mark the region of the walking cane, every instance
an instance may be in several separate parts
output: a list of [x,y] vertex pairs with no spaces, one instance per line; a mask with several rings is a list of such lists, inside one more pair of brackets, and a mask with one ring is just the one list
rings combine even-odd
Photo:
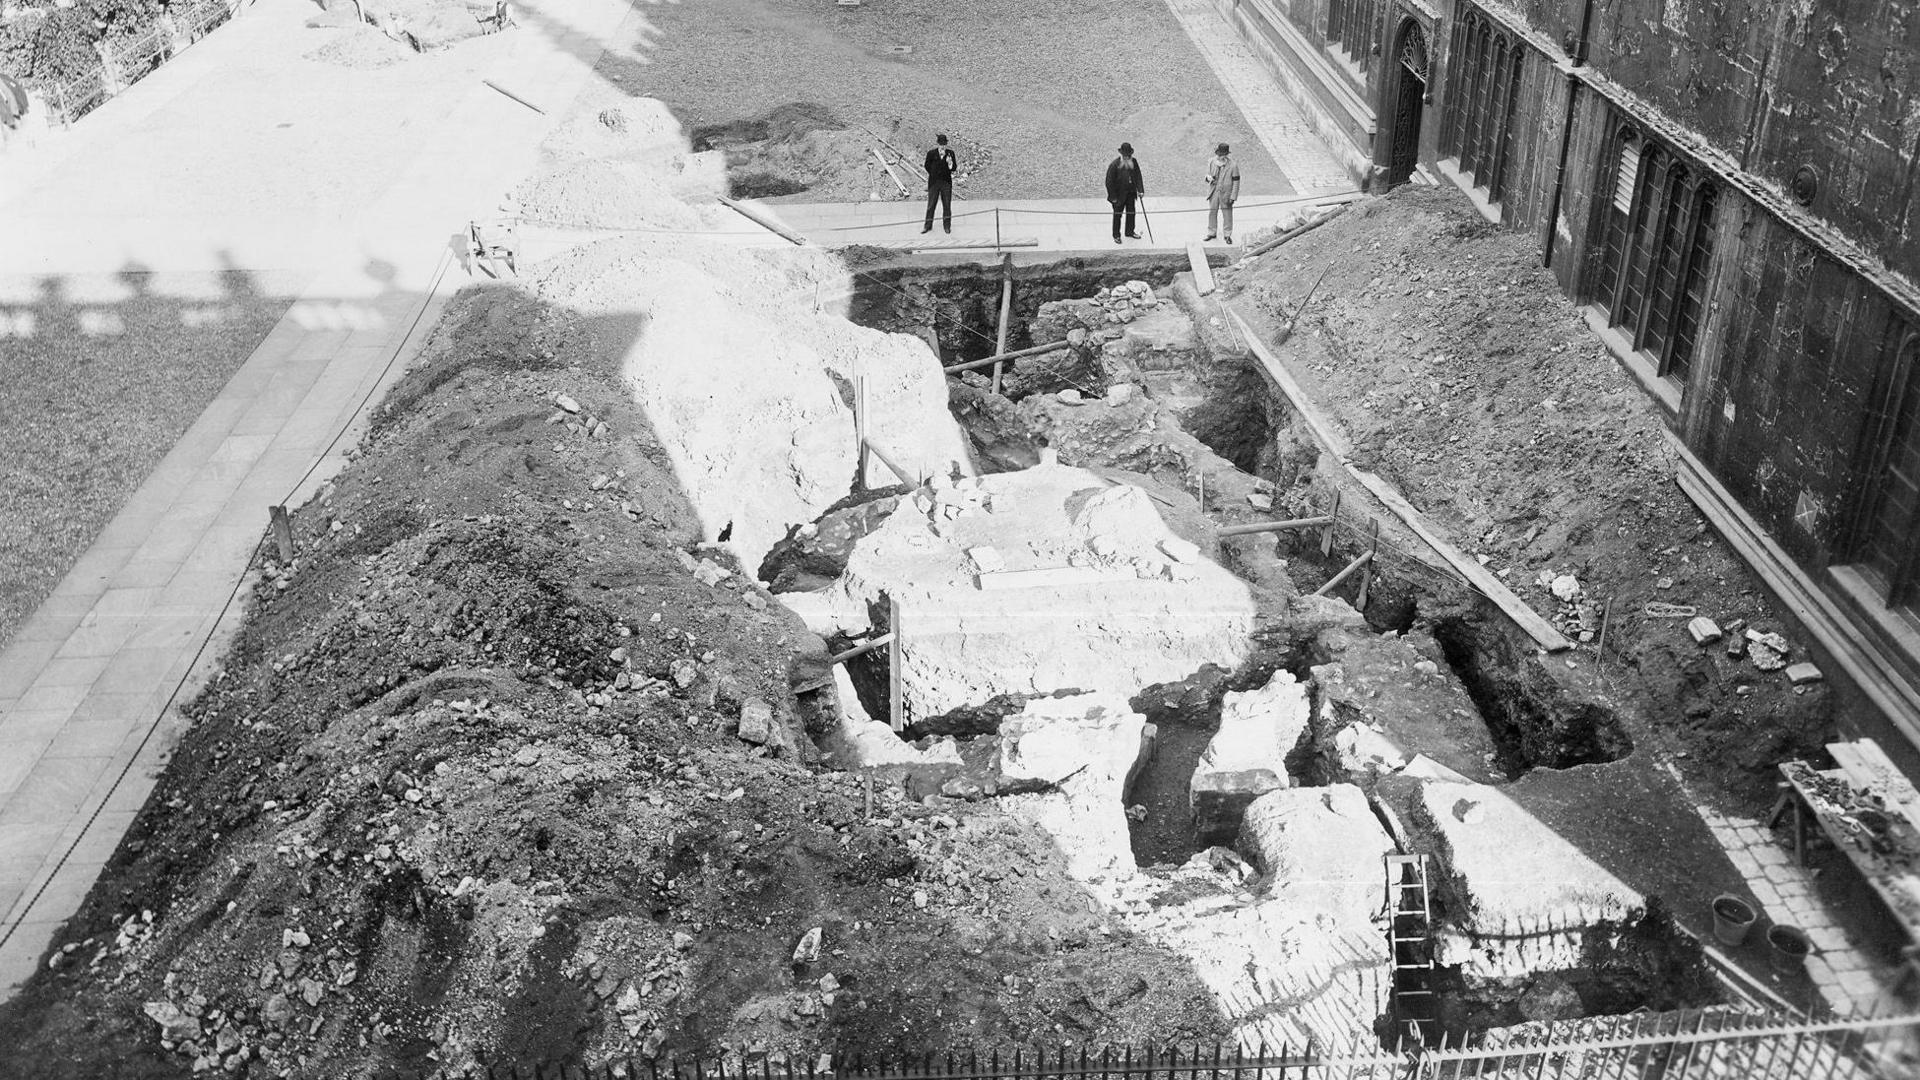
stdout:
[[1145,201],[1145,197],[1142,193],[1138,198],[1141,219],[1147,233],[1147,238],[1150,244],[1154,243],[1153,235]]

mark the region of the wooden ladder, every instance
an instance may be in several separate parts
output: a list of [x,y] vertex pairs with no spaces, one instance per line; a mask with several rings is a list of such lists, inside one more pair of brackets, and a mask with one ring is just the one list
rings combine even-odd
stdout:
[[1393,979],[1394,1014],[1406,1037],[1416,1044],[1423,1043],[1424,1030],[1438,1021],[1438,1002],[1433,983],[1435,967],[1427,861],[1424,854],[1390,854],[1385,856],[1386,904],[1389,943],[1394,966]]

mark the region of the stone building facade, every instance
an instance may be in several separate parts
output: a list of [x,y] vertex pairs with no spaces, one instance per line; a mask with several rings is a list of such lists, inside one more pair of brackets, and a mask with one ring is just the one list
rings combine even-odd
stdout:
[[1920,745],[1920,286],[1920,199],[1920,1],[1903,0],[1214,0],[1371,191],[1410,180],[1457,183],[1493,221],[1537,235],[1543,258],[1600,336],[1666,412],[1683,485],[1758,567],[1820,646],[1821,660],[1915,743]]

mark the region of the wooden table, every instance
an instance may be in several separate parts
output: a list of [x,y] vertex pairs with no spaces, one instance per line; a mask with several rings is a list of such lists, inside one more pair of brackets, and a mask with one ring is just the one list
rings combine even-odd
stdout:
[[[1817,771],[1801,760],[1781,764],[1781,794],[1768,821],[1770,825],[1790,810],[1794,817],[1795,857],[1804,863],[1806,817],[1810,815],[1881,899],[1910,942],[1920,943],[1920,794],[1871,739],[1828,745],[1828,750],[1840,767]],[[1913,964],[1920,952],[1912,943],[1904,952],[1908,968],[1902,975],[1920,974]]]

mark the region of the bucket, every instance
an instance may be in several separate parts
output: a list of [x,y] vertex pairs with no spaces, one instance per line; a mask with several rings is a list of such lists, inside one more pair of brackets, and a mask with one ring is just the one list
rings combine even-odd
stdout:
[[1790,975],[1803,969],[1805,960],[1812,950],[1811,940],[1800,928],[1782,924],[1776,924],[1767,930],[1766,939],[1770,949],[1769,953],[1770,965],[1777,974]]
[[1731,947],[1739,946],[1746,940],[1757,919],[1757,914],[1753,906],[1740,897],[1730,894],[1722,894],[1714,899],[1711,906],[1714,937],[1720,944]]

